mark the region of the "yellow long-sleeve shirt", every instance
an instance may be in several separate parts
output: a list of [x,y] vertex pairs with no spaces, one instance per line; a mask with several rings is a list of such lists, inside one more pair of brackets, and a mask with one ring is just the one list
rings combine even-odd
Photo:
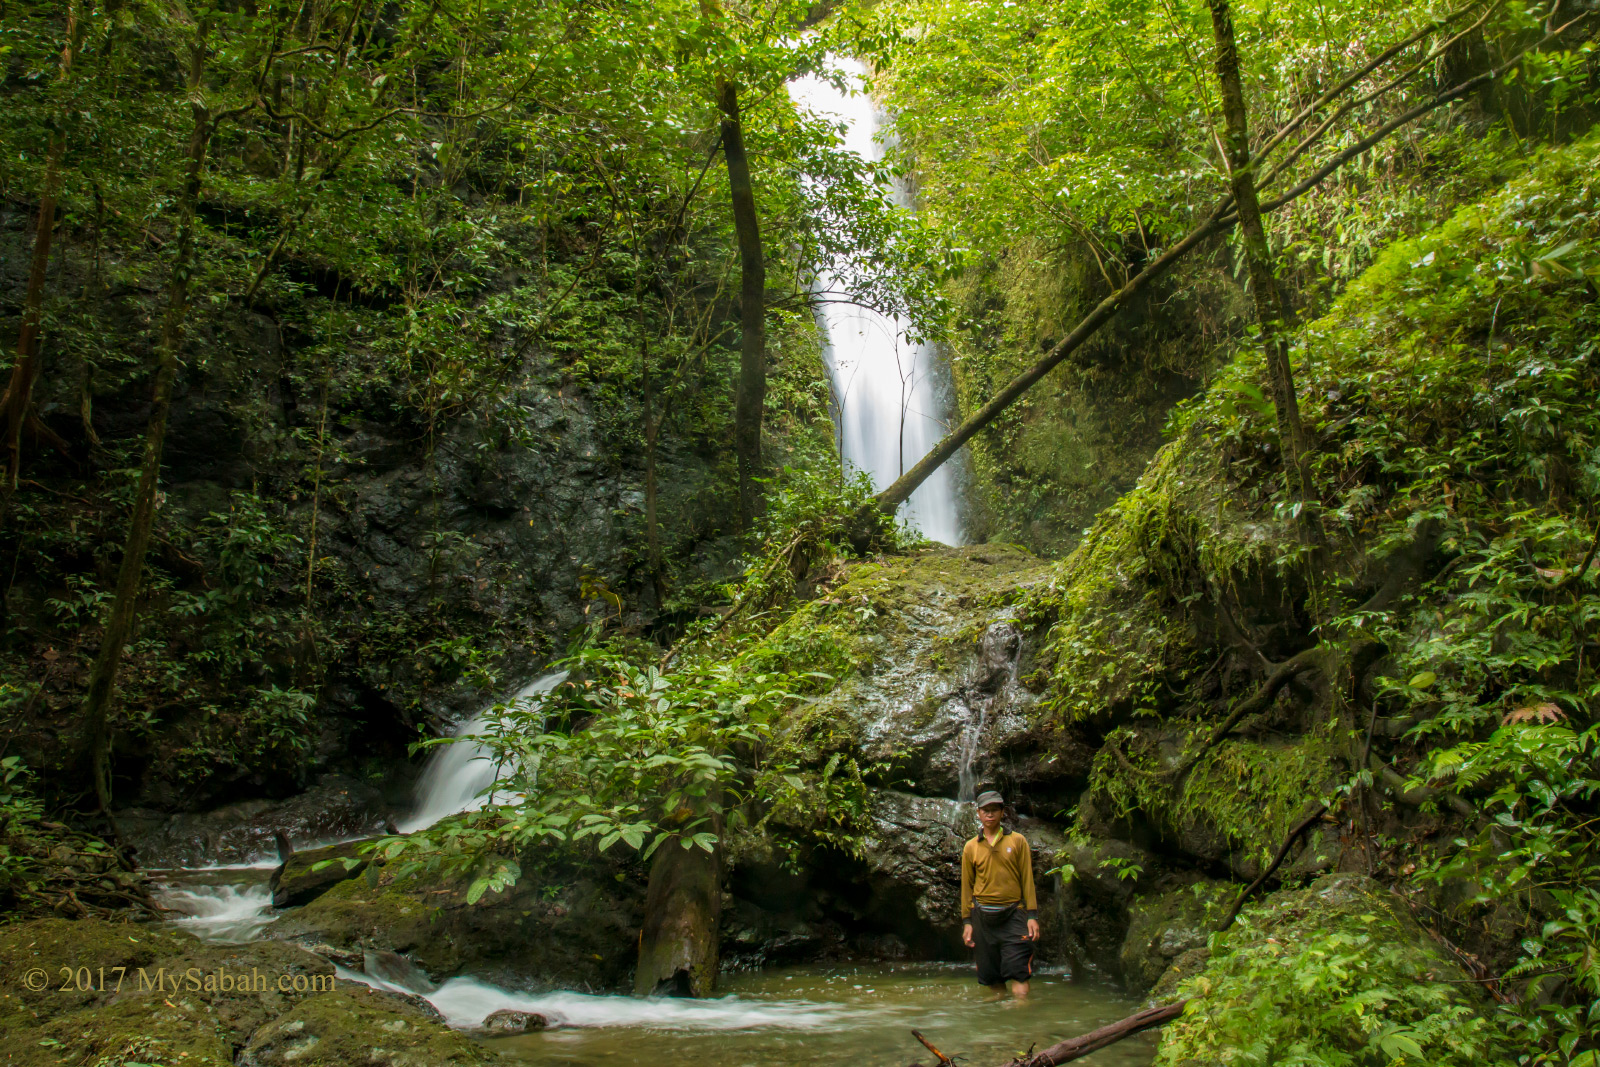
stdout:
[[1030,916],[1037,912],[1037,903],[1031,867],[1031,847],[1021,834],[1003,829],[991,846],[982,833],[967,842],[962,853],[961,913],[964,920],[969,920],[975,903],[1002,905],[1021,903]]

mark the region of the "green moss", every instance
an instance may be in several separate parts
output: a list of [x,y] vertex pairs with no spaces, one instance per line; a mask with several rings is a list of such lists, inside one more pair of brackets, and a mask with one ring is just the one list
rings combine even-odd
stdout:
[[18,1067],[58,1067],[63,1064],[83,1064],[87,1067],[174,1067],[179,1064],[201,1067],[228,1067],[234,1062],[229,1034],[213,1018],[189,1005],[147,994],[62,1015],[37,1028],[0,1036],[0,1060]]
[[[1238,856],[1239,867],[1264,864],[1292,825],[1305,815],[1309,801],[1326,794],[1337,776],[1333,738],[1327,729],[1286,745],[1227,739],[1210,750],[1174,788],[1173,763],[1140,744],[1134,730],[1123,728],[1112,733],[1093,763],[1090,792],[1107,800],[1116,816],[1139,811],[1166,835],[1185,842],[1191,852]],[[1189,736],[1179,751],[1203,742],[1211,732],[1204,728]]]
[[[143,925],[51,918],[0,925],[0,973],[14,977],[0,993],[0,1032],[37,1025],[53,1016],[92,1004],[97,998],[96,993],[76,989],[73,982],[66,991],[60,988],[67,978],[61,971],[87,965],[133,971],[192,948],[197,943],[186,935],[176,935]],[[24,975],[41,969],[47,977],[46,989],[32,990],[21,980]]]
[[1303,890],[1276,894],[1261,906],[1248,910],[1228,933],[1214,940],[1205,971],[1179,985],[1179,995],[1191,998],[1183,1015],[1164,1029],[1156,1062],[1161,1067],[1303,1064],[1331,1067],[1399,1067],[1427,1064],[1443,1067],[1511,1063],[1512,1052],[1483,995],[1399,905],[1399,900],[1366,877],[1334,874]]
[[497,1061],[500,1057],[394,996],[358,986],[309,997],[290,1012],[262,1028],[252,1038],[243,1055],[251,1062],[263,1065],[295,1064],[299,1067],[346,1067],[352,1063],[385,1067],[465,1067]]

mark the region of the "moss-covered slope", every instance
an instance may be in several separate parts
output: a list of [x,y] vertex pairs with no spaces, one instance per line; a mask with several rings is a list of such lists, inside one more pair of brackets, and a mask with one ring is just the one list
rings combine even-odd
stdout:
[[[1168,443],[1136,488],[1103,513],[1084,543],[1028,596],[1024,614],[1052,621],[1043,714],[1055,730],[1101,744],[1079,816],[1080,831],[1133,840],[1204,870],[1252,878],[1316,801],[1331,805],[1304,852],[1343,869],[1363,869],[1434,905],[1438,930],[1504,968],[1525,955],[1548,960],[1593,938],[1595,852],[1585,829],[1598,783],[1592,766],[1600,583],[1593,561],[1600,501],[1600,304],[1593,279],[1600,253],[1600,134],[1537,157],[1525,175],[1427,235],[1392,245],[1322,318],[1300,329],[1294,357],[1302,413],[1315,438],[1315,501],[1285,499],[1276,430],[1257,353],[1243,351],[1200,399],[1179,408]],[[1595,995],[1575,972],[1537,995],[1568,1002]],[[1362,978],[1340,997],[1370,993]],[[1536,869],[1541,891],[1524,889]]]

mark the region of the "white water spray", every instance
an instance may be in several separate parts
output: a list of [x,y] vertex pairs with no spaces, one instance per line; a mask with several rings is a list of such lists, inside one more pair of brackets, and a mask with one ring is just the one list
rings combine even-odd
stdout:
[[682,1031],[819,1030],[835,1026],[856,1013],[841,1005],[802,1000],[753,1001],[733,996],[700,1000],[666,997],[641,998],[612,995],[594,995],[563,991],[533,994],[506,989],[472,978],[454,977],[430,993],[410,988],[338,966],[337,977],[389,991],[416,993],[434,1005],[453,1028],[477,1027],[491,1013],[505,1009],[543,1014],[554,1027],[581,1029],[624,1027]]
[[158,903],[176,913],[175,924],[209,943],[242,944],[256,940],[260,932],[272,919],[270,889],[264,881],[252,884],[176,885],[157,889],[155,895]]
[[[825,353],[838,404],[840,452],[848,466],[867,472],[878,489],[886,487],[933,448],[947,431],[946,410],[939,397],[937,353],[931,345],[907,343],[904,322],[858,305],[828,301],[820,312],[829,344]],[[868,160],[882,159],[885,147],[878,138],[886,117],[863,91],[848,96],[814,75],[789,82],[790,94],[797,104],[818,115],[838,117],[848,125],[844,146]],[[900,515],[928,538],[955,546],[963,542],[954,473],[948,462],[933,472],[900,508]],[[838,278],[821,271],[814,289],[834,297],[843,296]],[[835,67],[858,79],[865,75],[865,66],[849,58],[834,58]],[[896,200],[904,206],[912,206],[909,190],[897,182]]]
[[[461,740],[438,747],[431,756],[416,787],[416,806],[411,816],[399,824],[402,831],[408,833],[425,829],[447,816],[481,808],[487,801],[487,791],[497,778],[499,770],[490,748],[473,741]],[[559,671],[541,676],[515,694],[505,705],[536,701],[566,679],[567,672]],[[491,705],[456,730],[455,737],[483,734],[491,723],[496,705]]]

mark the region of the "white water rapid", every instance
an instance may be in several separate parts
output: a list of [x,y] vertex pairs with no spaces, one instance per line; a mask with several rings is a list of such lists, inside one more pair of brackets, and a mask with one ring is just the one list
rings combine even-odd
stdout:
[[[461,740],[437,748],[430,757],[416,787],[416,805],[411,815],[399,824],[401,832],[409,833],[427,828],[449,815],[481,808],[487,802],[487,791],[497,777],[498,769],[487,747],[473,741]],[[559,671],[541,676],[515,694],[510,700],[490,706],[460,727],[454,736],[460,738],[484,733],[496,714],[495,708],[535,702],[566,679],[567,672]]]
[[[174,924],[208,943],[241,944],[256,940],[261,930],[273,920],[271,891],[265,879],[253,883],[235,884],[171,884],[162,886],[155,891],[157,902],[172,911]],[[206,870],[183,872],[192,876]]]
[[[883,489],[924,456],[945,434],[947,409],[940,396],[938,354],[931,345],[907,343],[902,322],[856,304],[829,301],[822,305],[821,317],[828,341],[826,357],[838,406],[839,441],[842,458],[850,467],[869,473],[876,488]],[[794,102],[814,113],[846,122],[845,147],[868,160],[882,159],[886,148],[880,139],[887,118],[863,90],[847,96],[820,78],[809,76],[788,83]],[[929,539],[956,546],[964,542],[952,464],[946,463],[929,476],[900,510],[900,515]],[[813,290],[834,299],[845,296],[839,279],[821,271]],[[865,67],[857,60],[835,57],[834,66],[857,80],[865,76]],[[909,190],[897,182],[896,200],[904,206],[912,206]]]
[[553,1026],[582,1029],[619,1027],[658,1028],[692,1031],[745,1031],[764,1028],[814,1030],[837,1024],[850,1013],[839,1005],[798,1000],[754,1002],[733,996],[701,1000],[667,997],[644,998],[559,991],[540,993],[517,992],[469,977],[452,978],[433,991],[414,989],[339,966],[338,977],[388,991],[413,993],[424,998],[440,1011],[448,1025],[460,1028],[476,1027],[491,1013],[505,1009],[543,1014]]

